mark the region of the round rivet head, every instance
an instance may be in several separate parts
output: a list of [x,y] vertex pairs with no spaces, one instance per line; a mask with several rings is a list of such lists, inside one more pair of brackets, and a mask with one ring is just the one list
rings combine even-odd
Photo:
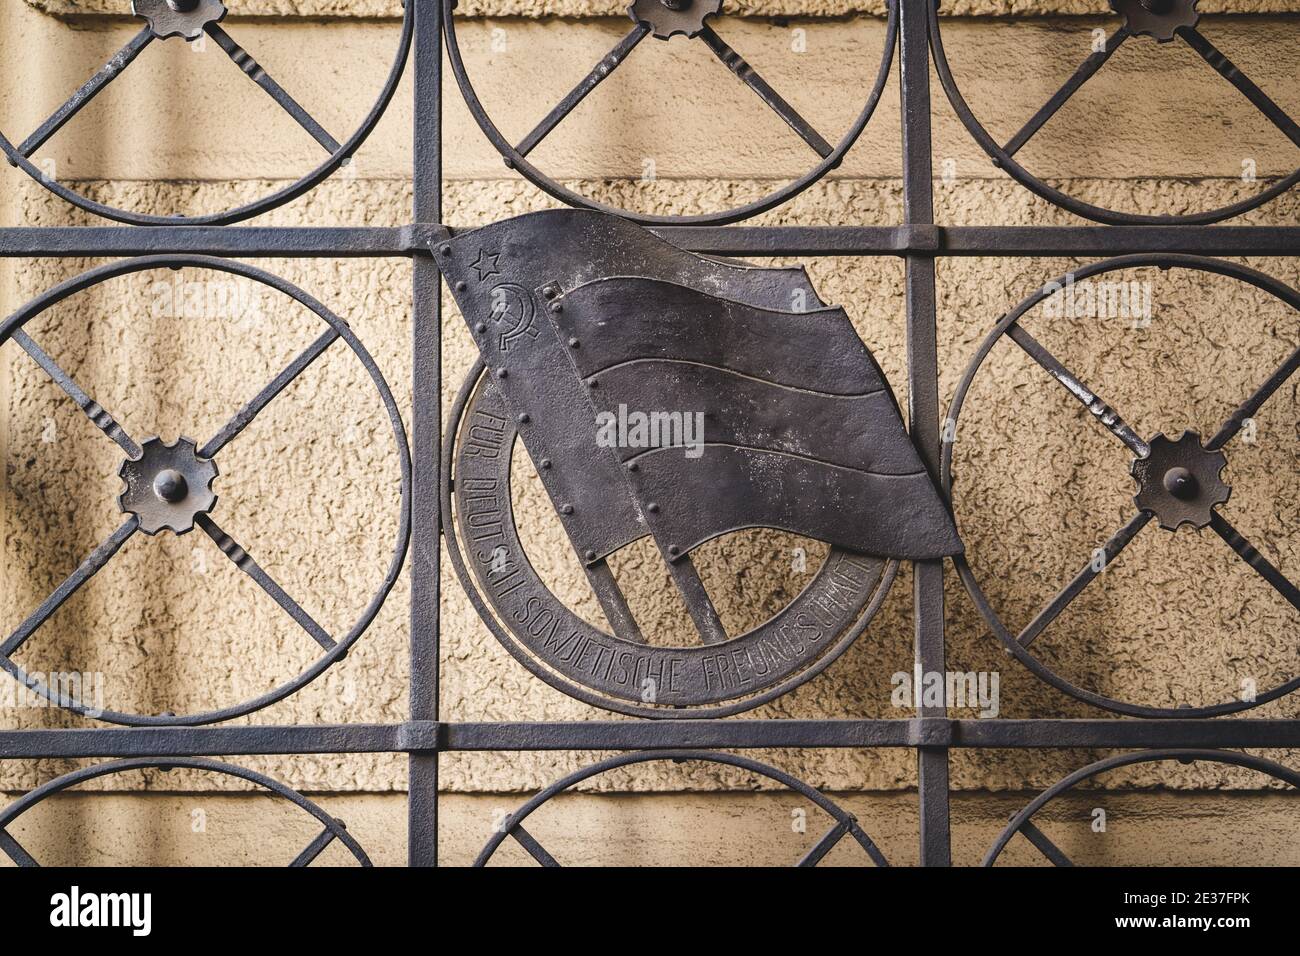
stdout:
[[488,327],[485,323],[480,323],[476,324],[475,328],[478,333],[482,333],[486,332]]
[[626,469],[630,472],[635,472],[639,470],[639,466],[638,463],[634,461],[635,462],[629,462]]
[[456,291],[464,292],[467,287],[467,283],[462,280],[456,282],[455,287]]
[[647,507],[647,510],[651,513],[659,513],[659,506],[655,503],[651,502]]
[[567,515],[571,515],[574,510],[573,506],[570,504],[566,504],[561,507],[562,514]]
[[1166,491],[1180,500],[1189,500],[1195,498],[1198,492],[1198,484],[1196,478],[1187,468],[1179,466],[1169,469],[1163,476],[1162,483]]
[[562,303],[556,302],[552,302],[549,308],[552,313],[560,313],[563,311],[563,307]]
[[175,504],[185,499],[188,493],[188,486],[185,478],[180,472],[173,469],[167,469],[160,472],[156,477],[153,484],[154,492],[161,500]]
[[670,556],[676,556],[681,552],[678,546],[673,545],[668,548],[668,552]]
[[572,348],[576,349],[579,348],[580,344],[579,340],[576,338],[570,338],[568,341],[568,345]]
[[586,561],[594,561],[597,556],[595,550],[587,550],[585,553]]
[[508,377],[508,370],[504,368],[498,370],[496,374],[499,379],[504,379]]
[[520,424],[528,424],[531,420],[530,416],[526,413],[524,413],[519,415],[517,419]]
[[450,244],[443,244],[440,248],[440,253],[445,256],[450,255],[452,250]]
[[551,460],[545,458],[540,461],[541,468],[545,470],[549,470],[552,466]]
[[590,389],[597,389],[599,386],[599,382],[595,379],[591,379],[588,384]]

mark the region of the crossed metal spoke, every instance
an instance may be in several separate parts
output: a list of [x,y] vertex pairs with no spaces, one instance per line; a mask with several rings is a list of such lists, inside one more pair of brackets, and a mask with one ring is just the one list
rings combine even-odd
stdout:
[[824,159],[831,155],[834,149],[812,126],[809,122],[770,86],[744,58],[721,38],[710,25],[705,24],[699,35],[710,49],[727,68],[750,88],[815,151]]
[[1211,67],[1235,87],[1286,136],[1296,145],[1300,147],[1300,126],[1201,33],[1193,27],[1179,27],[1176,34],[1196,51]]
[[1211,516],[1211,527],[1238,555],[1241,559],[1261,576],[1295,608],[1300,611],[1300,589],[1283,575],[1281,571],[1255,549],[1247,539],[1225,518],[1217,510]]
[[521,825],[513,825],[510,830],[511,836],[539,863],[544,867],[553,868],[558,868],[562,865]]
[[[341,335],[332,326],[308,346],[222,427],[198,452],[201,458],[211,458],[248,427],[262,411],[324,353]],[[332,650],[337,643],[256,561],[253,557],[206,514],[199,514],[195,521],[230,560],[256,583],[325,650]]]
[[1090,411],[1096,419],[1122,442],[1138,457],[1146,457],[1150,451],[1149,445],[1125,422],[1117,412],[1071,372],[1018,323],[1012,323],[1005,333]]
[[814,867],[835,847],[849,830],[850,823],[847,819],[835,823],[819,840],[797,864],[800,868]]
[[21,867],[39,867],[39,863],[4,829],[0,829],[0,849],[16,864]]
[[206,513],[199,513],[194,520],[225,555],[257,584],[319,644],[327,651],[335,647],[336,643],[324,629],[294,599],[290,597],[244,549],[218,526]]
[[1106,40],[1102,49],[1089,56],[1065,83],[1003,148],[1007,155],[1014,156],[1065,104],[1085,83],[1101,69],[1123,42],[1131,36],[1126,27],[1121,27]]
[[1073,863],[1063,851],[1029,820],[1024,820],[1019,829],[1020,833],[1034,845],[1055,867],[1074,867]]
[[133,460],[140,459],[142,452],[139,446],[105,408],[95,401],[33,340],[21,328],[14,331],[11,336],[68,396],[72,398],[91,422],[119,446]]
[[1273,394],[1300,369],[1300,348],[1297,348],[1281,366],[1244,402],[1234,412],[1206,446],[1211,451],[1220,449],[1240,431],[1246,421],[1254,416]]
[[[1261,576],[1295,608],[1300,611],[1300,589],[1254,547],[1217,509],[1211,516],[1211,527],[1233,550],[1241,559]],[[1263,384],[1237,408],[1205,447],[1210,450],[1218,450],[1239,433],[1245,422],[1256,415],[1269,398],[1300,369],[1300,348],[1297,348]]]
[[[1202,57],[1211,67],[1235,87],[1285,135],[1300,147],[1300,126],[1201,33],[1193,27],[1180,27],[1176,34]],[[1014,156],[1065,104],[1088,80],[1092,78],[1131,35],[1126,27],[1122,26],[1108,37],[1103,47],[1086,59],[1066,82],[1002,149],[1009,156]]]
[[118,76],[149,44],[153,38],[152,28],[147,26],[140,31],[33,133],[17,147],[17,152],[25,157],[29,157],[56,133]]
[[327,827],[294,859],[289,868],[299,868],[308,866],[335,841],[336,835],[332,828]]
[[887,867],[889,862],[851,816],[836,822],[819,840],[798,863],[796,867],[805,868],[814,867],[850,832],[877,866]]
[[[139,528],[138,518],[132,515],[121,527],[92,553],[0,646],[0,657],[10,657],[87,581],[101,570]],[[251,556],[205,514],[200,514],[196,521],[226,555],[267,593],[325,650],[332,650],[337,644],[324,629],[267,574]],[[199,452],[201,457],[210,458],[246,428],[263,409],[340,337],[332,327],[311,344],[228,422]],[[11,336],[32,358],[78,405],[87,417],[134,460],[142,456],[140,447],[104,408],[96,402],[21,328]]]
[[[699,35],[712,52],[743,82],[748,86],[812,148],[823,158],[830,156],[834,149],[813,127],[810,123],[767,83],[747,61],[706,24]],[[648,24],[637,22],[633,29],[618,42],[613,48],[515,148],[519,155],[526,156],[601,83],[619,66],[652,30]]]
[[603,81],[615,70],[650,32],[651,27],[639,21],[630,32],[604,57],[596,65],[516,147],[516,152],[525,157]]
[[[16,148],[19,154],[28,158],[54,135],[126,69],[154,39],[153,27],[147,25],[137,34],[24,141]],[[341,144],[318,122],[242,47],[215,21],[205,25],[204,30],[245,74],[265,92],[330,154],[340,151]],[[582,99],[585,92],[578,96],[569,109]]]
[[0,658],[10,658],[42,624],[47,620],[84,584],[108,563],[108,562],[135,533],[139,527],[139,519],[132,514],[125,523],[107,539],[67,578],[46,599],[0,646]]
[[217,23],[209,21],[204,28],[235,64],[297,122],[327,151],[333,155],[342,147],[315,119],[266,72],[264,68]]
[[[1006,332],[1018,345],[1077,398],[1114,434],[1137,455],[1144,456],[1150,449],[1108,404],[1102,401],[1021,326],[1013,323]],[[1151,512],[1141,511],[1103,545],[1104,561],[1101,568],[1092,560],[1034,617],[1016,639],[1022,647],[1028,647],[1134,539],[1153,517]],[[1252,568],[1299,611],[1300,589],[1254,547],[1216,509],[1211,516],[1211,528]],[[1255,415],[1271,396],[1300,369],[1300,348],[1297,348],[1279,368],[1250,396],[1239,406],[1205,447],[1210,451],[1218,450],[1240,431],[1246,421]]]
[[331,327],[304,350],[278,375],[249,402],[238,411],[199,451],[200,457],[211,458],[250,425],[259,413],[318,358],[340,337],[338,331]]
[[1134,539],[1141,530],[1149,523],[1154,515],[1148,511],[1141,511],[1103,545],[1104,563],[1098,569],[1096,558],[1090,560],[1084,567],[1034,618],[1024,629],[1017,638],[1022,647],[1028,647],[1082,592],[1093,580],[1101,574]]

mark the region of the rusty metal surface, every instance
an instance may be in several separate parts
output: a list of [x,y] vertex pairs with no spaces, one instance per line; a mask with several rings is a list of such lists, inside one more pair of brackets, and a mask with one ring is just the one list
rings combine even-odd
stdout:
[[764,269],[721,262],[682,251],[626,221],[595,212],[570,210],[530,214],[466,233],[438,245],[435,260],[446,277],[499,395],[506,401],[508,419],[518,427],[555,508],[567,518],[566,526],[578,555],[602,559],[645,534],[643,519],[629,495],[609,492],[622,486],[623,478],[617,461],[594,444],[594,428],[573,415],[588,406],[585,389],[575,376],[555,373],[568,369],[568,349],[550,320],[552,303],[541,287],[570,288],[607,275],[643,275],[709,289],[740,302],[780,307],[796,302],[820,303],[802,268]]

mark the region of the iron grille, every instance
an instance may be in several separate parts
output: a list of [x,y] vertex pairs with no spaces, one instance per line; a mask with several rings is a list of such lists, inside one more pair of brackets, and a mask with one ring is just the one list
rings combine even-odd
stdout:
[[[719,4],[635,3],[632,30],[519,145],[508,143],[482,107],[460,55],[451,0],[409,0],[390,77],[358,131],[342,143],[327,132],[219,25],[225,9],[217,0],[136,0],[149,24],[54,115],[17,146],[0,136],[8,160],[68,202],[120,226],[0,229],[0,253],[7,257],[103,257],[118,260],[50,290],[5,320],[0,335],[25,350],[125,455],[158,494],[130,508],[127,520],[3,643],[0,662],[16,679],[75,712],[85,707],[23,673],[10,656],[134,534],[183,523],[202,529],[322,647],[319,661],[284,688],[244,704],[189,717],[97,713],[114,727],[0,732],[0,758],[112,758],[40,786],[0,814],[0,850],[21,865],[36,862],[4,828],[38,800],[89,779],[148,766],[182,766],[235,775],[291,801],[321,822],[321,833],[294,862],[304,866],[337,840],[365,865],[366,852],[340,824],[302,795],[265,776],[209,758],[267,754],[398,753],[409,757],[409,864],[437,864],[440,755],[474,751],[626,751],[552,784],[520,808],[481,853],[483,863],[510,837],[546,866],[557,862],[523,826],[530,813],[552,796],[605,770],[653,760],[704,760],[746,769],[800,793],[830,814],[834,824],[802,862],[815,865],[840,839],[851,838],[879,865],[886,859],[850,814],[791,775],[726,751],[766,748],[907,748],[917,753],[922,864],[949,865],[949,753],[955,748],[1101,748],[1129,751],[1079,769],[1023,808],[988,853],[987,863],[1019,832],[1059,866],[1070,862],[1029,820],[1053,796],[1108,769],[1144,762],[1203,760],[1247,767],[1300,787],[1300,773],[1233,749],[1300,747],[1300,721],[1225,717],[1292,692],[1300,676],[1245,702],[1181,711],[1135,706],[1075,687],[1029,654],[1028,645],[1097,574],[1086,567],[1019,636],[1007,631],[964,557],[954,565],[997,637],[1035,674],[1071,696],[1122,716],[1067,720],[956,720],[942,707],[921,706],[912,719],[716,719],[724,713],[622,721],[465,723],[440,720],[439,544],[450,494],[439,406],[442,383],[440,247],[458,233],[442,223],[443,52],[473,115],[509,166],[569,206],[608,210],[553,180],[529,162],[529,154],[648,34],[699,39],[805,141],[818,159],[807,174],[762,200],[715,215],[657,218],[613,210],[684,249],[711,256],[894,256],[906,263],[908,418],[913,439],[933,477],[950,489],[951,448],[940,423],[957,420],[971,379],[994,342],[1007,335],[1081,401],[1130,452],[1149,458],[1155,444],[1135,434],[1108,405],[1016,322],[1045,292],[1006,313],[976,356],[951,411],[940,407],[935,264],[941,257],[1111,257],[1074,274],[1092,275],[1136,265],[1203,270],[1240,279],[1300,310],[1298,291],[1222,257],[1296,255],[1300,228],[1214,225],[1275,198],[1296,184],[1300,170],[1237,205],[1181,217],[1141,217],[1084,203],[1035,177],[1015,158],[1020,149],[1125,41],[1140,34],[1185,42],[1298,146],[1298,125],[1197,29],[1194,1],[1112,0],[1124,22],[1007,145],[996,142],[967,106],[945,56],[937,4],[923,0],[889,0],[886,50],[864,109],[841,142],[832,146],[704,20]],[[401,522],[388,576],[368,609],[343,638],[328,635],[201,507],[178,507],[173,490],[211,482],[206,466],[292,379],[339,338],[358,355],[383,399],[402,465]],[[321,337],[206,444],[149,447],[139,444],[22,329],[26,322],[59,300],[112,276],[186,265],[227,271],[264,284],[308,306],[327,326]],[[329,154],[314,173],[262,200],[225,213],[191,218],[148,216],[100,204],[42,176],[29,158],[152,41],[205,32]],[[410,557],[410,715],[402,724],[328,726],[222,726],[222,722],[280,700],[324,672],[364,633]],[[281,279],[237,258],[408,257],[414,298],[413,417],[409,441],[389,387],[357,336],[325,306]],[[302,195],[347,163],[386,110],[404,70],[413,50],[415,85],[415,200],[411,224],[398,228],[283,228],[235,225]],[[866,127],[896,64],[901,81],[905,216],[895,226],[735,226],[787,200],[835,168]],[[964,124],[997,165],[1036,194],[1096,224],[1060,227],[942,226],[934,223],[930,67]],[[944,561],[915,561],[913,606],[916,662],[927,671],[945,671]],[[1171,464],[1193,476],[1300,367],[1298,350],[1250,396],[1204,447],[1166,449]],[[1203,521],[1292,605],[1300,609],[1300,591],[1213,508]],[[1167,497],[1139,512],[1104,548],[1112,558],[1150,521],[1201,521],[1180,508],[1178,487],[1166,484]]]

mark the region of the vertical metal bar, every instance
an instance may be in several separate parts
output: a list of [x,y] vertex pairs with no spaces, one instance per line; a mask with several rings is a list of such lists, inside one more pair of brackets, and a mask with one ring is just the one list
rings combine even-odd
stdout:
[[[412,451],[413,455],[410,645],[410,706],[412,720],[437,721],[439,712],[440,617],[440,515],[441,277],[430,255],[416,255],[413,260]],[[442,71],[441,6],[439,0],[407,0],[416,4],[414,64],[415,75],[414,214],[416,223],[439,223],[442,215]],[[408,862],[410,866],[436,866],[438,854],[438,793],[439,759],[437,753],[412,753],[409,757],[408,821]]]
[[[934,0],[900,0],[900,64],[903,125],[903,160],[905,221],[910,225],[934,223],[927,3]],[[906,257],[906,291],[910,429],[922,457],[932,474],[938,476],[941,438],[938,375],[935,258],[931,255],[911,254]],[[940,747],[919,747],[918,752],[918,783],[920,806],[920,859],[923,866],[949,866],[950,854],[948,751]],[[917,562],[914,567],[915,665],[918,675],[945,672],[944,592],[943,562]],[[946,717],[946,707],[928,706],[916,701],[920,717]]]

